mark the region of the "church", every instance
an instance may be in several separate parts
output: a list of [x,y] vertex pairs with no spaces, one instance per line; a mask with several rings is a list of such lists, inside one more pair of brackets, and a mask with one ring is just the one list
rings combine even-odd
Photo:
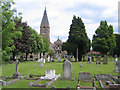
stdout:
[[50,27],[47,14],[46,7],[45,8],[42,19],[40,26],[40,34],[47,39],[50,45],[49,46],[50,50],[54,51],[55,53],[55,55],[60,55],[62,52],[62,44],[63,44],[62,40],[59,39],[59,38],[53,43],[50,42]]

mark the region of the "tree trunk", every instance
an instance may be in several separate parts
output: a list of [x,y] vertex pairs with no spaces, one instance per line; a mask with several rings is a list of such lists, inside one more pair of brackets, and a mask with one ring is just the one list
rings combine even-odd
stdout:
[[15,52],[13,50],[13,61],[15,61]]
[[27,61],[28,54],[27,52],[26,55],[26,59]]

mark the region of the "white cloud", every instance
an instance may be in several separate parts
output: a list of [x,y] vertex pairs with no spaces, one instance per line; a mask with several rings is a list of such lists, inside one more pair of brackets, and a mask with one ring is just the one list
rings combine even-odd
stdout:
[[[40,25],[43,15],[43,13],[46,5],[47,11],[47,13],[50,25],[50,34],[51,40],[52,42],[56,41],[58,36],[64,41],[66,41],[69,34],[68,34],[70,27],[71,22],[72,24],[72,19],[74,14],[77,16],[82,17],[82,19],[85,25],[86,29],[86,31],[90,39],[92,39],[92,35],[96,32],[95,31],[99,25],[99,24],[101,20],[110,19],[111,22],[108,23],[112,24],[115,29],[118,25],[117,24],[117,15],[118,1],[120,0],[33,0],[15,0],[16,4],[13,6],[16,7],[17,11],[22,13],[23,19],[23,21],[27,21],[29,26],[30,25],[33,28],[39,33],[40,31]],[[86,6],[86,5],[88,5],[87,9]],[[72,9],[74,10],[76,11],[72,11]]]

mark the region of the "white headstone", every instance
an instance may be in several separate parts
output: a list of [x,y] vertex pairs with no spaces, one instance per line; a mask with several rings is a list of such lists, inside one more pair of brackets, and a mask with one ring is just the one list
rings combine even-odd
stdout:
[[82,67],[82,62],[80,62],[80,67]]
[[40,67],[43,67],[43,59],[41,57],[40,63]]
[[43,59],[43,63],[45,63],[45,59]]
[[48,63],[50,60],[50,56],[48,56],[47,60],[48,58]]

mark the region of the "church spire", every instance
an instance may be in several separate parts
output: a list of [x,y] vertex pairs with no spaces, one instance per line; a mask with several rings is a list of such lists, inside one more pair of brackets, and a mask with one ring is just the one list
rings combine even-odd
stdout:
[[49,23],[47,15],[46,6],[45,8],[42,20],[41,24],[41,28],[43,26],[49,27]]

